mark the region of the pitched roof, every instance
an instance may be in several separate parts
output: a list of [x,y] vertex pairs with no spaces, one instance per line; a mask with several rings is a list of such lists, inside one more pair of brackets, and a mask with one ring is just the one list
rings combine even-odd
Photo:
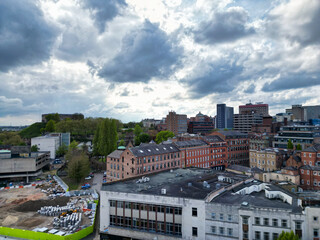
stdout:
[[242,133],[238,131],[230,130],[226,131],[217,131],[220,133],[225,136],[240,137],[238,136],[244,137],[248,137],[248,134]]
[[205,136],[203,139],[206,141],[211,143],[216,142],[224,142],[224,140],[220,137],[216,135],[207,135],[209,136]]
[[144,157],[146,156],[157,155],[161,154],[178,152],[181,151],[173,144],[144,144],[136,147],[130,148],[128,149],[137,157]]
[[313,144],[315,145],[311,146],[308,148],[302,151],[307,152],[316,152],[320,151],[320,144]]
[[311,170],[316,171],[320,171],[320,166],[313,166],[305,165],[301,167],[300,168],[300,169]]
[[116,150],[114,151],[108,155],[108,157],[115,158],[120,158],[120,157],[123,152],[122,150]]
[[178,141],[174,143],[178,148],[193,147],[199,146],[208,145],[207,143],[202,140],[188,140],[186,141]]

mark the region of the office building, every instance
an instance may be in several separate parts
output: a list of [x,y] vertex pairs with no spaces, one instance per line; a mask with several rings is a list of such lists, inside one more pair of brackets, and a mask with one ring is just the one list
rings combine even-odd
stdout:
[[318,126],[297,125],[294,125],[290,126],[285,126],[281,127],[279,133],[274,136],[273,147],[280,148],[287,148],[287,143],[290,138],[292,142],[295,147],[299,144],[302,146],[302,149],[308,148],[310,146],[315,143],[319,143],[320,139],[320,127]]
[[188,122],[188,133],[195,134],[200,134],[204,135],[210,132],[215,128],[214,124],[214,120],[213,118],[203,114],[200,111],[195,117],[191,117],[189,121]]
[[245,105],[240,105],[239,108],[239,114],[251,114],[253,113],[258,114],[262,114],[264,116],[268,116],[269,114],[269,109],[268,104],[259,103],[253,104],[249,103]]
[[147,179],[134,178],[122,181],[103,184],[100,194],[100,239],[120,239],[118,238],[173,240],[180,239],[209,240],[222,239],[227,240],[234,239],[249,240],[276,239],[284,231],[292,231],[303,240],[316,239],[320,226],[319,215],[320,207],[303,207],[302,202],[296,194],[272,183],[263,183],[245,175],[202,169],[188,168],[186,169],[177,169],[148,175]]
[[240,165],[249,166],[249,140],[248,135],[237,131],[232,131],[228,130],[230,131],[216,131],[209,134],[208,136],[219,136],[225,143],[226,141],[227,149],[227,165],[235,165],[233,164]]
[[106,168],[107,180],[110,181],[117,181],[123,179],[139,176],[145,175],[149,173],[163,171],[169,169],[183,167],[182,163],[183,163],[180,159],[180,150],[173,144],[153,144],[141,144],[140,146],[132,147],[128,146],[125,150],[116,150],[107,156]]
[[167,130],[171,131],[176,135],[184,133],[188,132],[187,131],[188,126],[187,123],[187,115],[181,114],[177,114],[173,111],[172,111],[167,115],[166,120]]
[[217,109],[216,124],[216,128],[221,129],[226,129],[224,128],[231,129],[233,128],[233,113],[234,115],[233,107],[227,107],[226,104],[217,104]]
[[292,108],[290,109],[286,109],[286,113],[290,113],[293,115],[292,117],[294,121],[308,121],[311,119],[319,119],[320,117],[320,105],[312,106],[303,106],[300,104],[296,105],[292,105]]

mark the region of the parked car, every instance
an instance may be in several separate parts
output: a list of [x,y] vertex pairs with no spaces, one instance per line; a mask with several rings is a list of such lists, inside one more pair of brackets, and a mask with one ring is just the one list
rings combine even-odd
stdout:
[[87,176],[85,179],[85,180],[89,180],[93,178],[91,176]]
[[83,190],[91,188],[91,185],[88,183],[84,184],[82,187],[81,185],[81,189],[83,189]]

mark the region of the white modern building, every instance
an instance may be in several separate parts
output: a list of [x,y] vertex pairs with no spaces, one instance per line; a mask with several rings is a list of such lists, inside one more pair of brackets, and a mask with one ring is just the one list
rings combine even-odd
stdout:
[[268,240],[276,239],[283,231],[292,231],[300,236],[301,240],[318,239],[320,226],[320,208],[312,207],[302,208],[302,202],[296,194],[270,183],[263,183],[243,175],[204,169],[188,168],[190,169],[177,169],[165,172],[152,174],[141,179],[133,178],[103,185],[100,194],[101,199],[100,214],[100,239],[119,239],[119,237],[134,239],[185,239],[189,240],[204,239],[217,240],[215,239]]
[[38,146],[40,152],[41,151],[50,151],[50,157],[51,159],[55,159],[56,155],[56,151],[59,147],[60,146],[64,144],[65,146],[69,146],[70,144],[70,133],[50,133],[50,134],[43,136],[32,138],[31,139],[31,146],[35,145]]
[[51,136],[45,135],[47,136],[43,136],[32,138],[31,139],[31,146],[35,145],[38,147],[39,151],[49,151],[50,153],[50,157],[51,159],[55,159],[56,155],[56,151],[59,147],[60,145],[60,140],[59,136]]

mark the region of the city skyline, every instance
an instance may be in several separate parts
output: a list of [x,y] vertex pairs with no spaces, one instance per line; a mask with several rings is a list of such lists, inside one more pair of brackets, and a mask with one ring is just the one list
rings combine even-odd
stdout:
[[199,111],[210,116],[216,115],[216,104],[224,103],[238,112],[238,106],[250,102],[263,102],[269,105],[270,114],[274,115],[279,112],[283,112],[293,104],[316,105],[320,103],[319,88],[320,38],[317,24],[320,19],[320,2],[316,0],[283,0],[265,1],[247,0],[243,1],[233,0],[177,0],[137,1],[133,0],[93,1],[67,1],[41,0],[36,2],[32,1],[0,1],[1,26],[0,55],[0,125],[26,125],[41,120],[41,114],[54,112],[63,113],[72,113],[81,112],[87,117],[113,117],[125,122],[151,118],[161,119],[171,110],[190,116],[196,115]]

